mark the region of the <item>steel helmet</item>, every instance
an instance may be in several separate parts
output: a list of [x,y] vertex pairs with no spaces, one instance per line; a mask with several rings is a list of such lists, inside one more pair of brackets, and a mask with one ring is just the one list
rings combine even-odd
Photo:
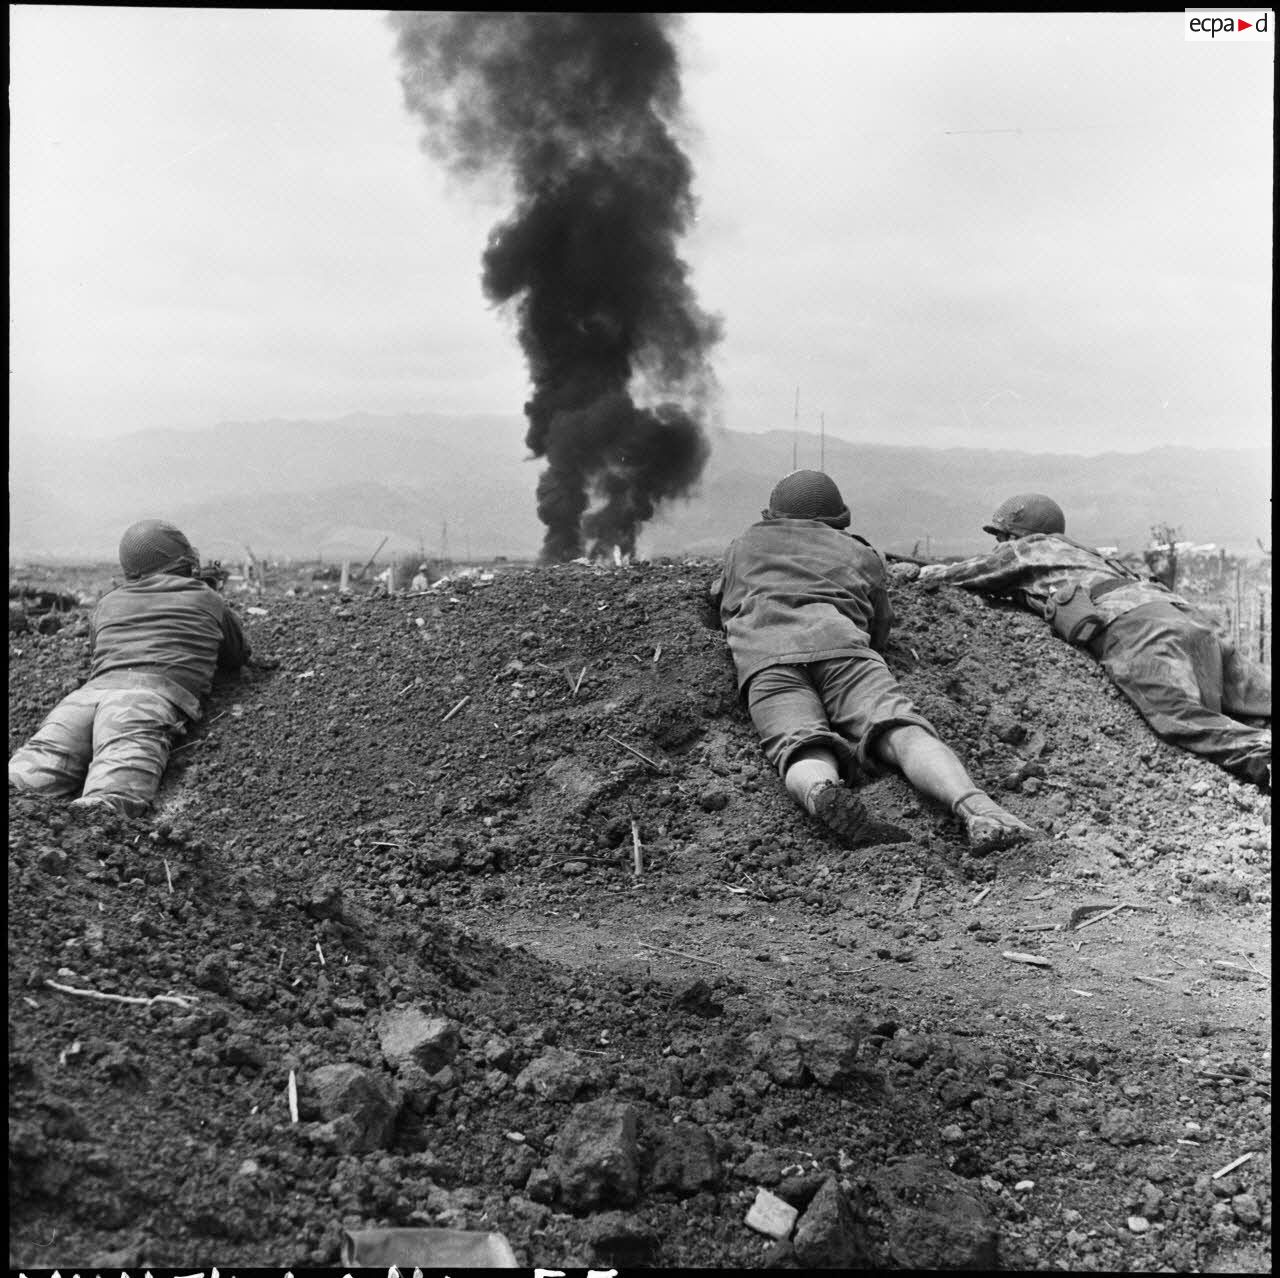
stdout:
[[775,516],[818,520],[838,529],[846,528],[850,521],[850,512],[833,480],[823,472],[812,470],[797,470],[784,477],[774,488],[769,500],[768,514]]
[[1038,533],[1052,534],[1065,532],[1065,516],[1059,505],[1048,496],[1037,493],[1025,493],[1009,498],[999,506],[988,525],[984,525],[983,530],[992,535],[1004,533],[1020,536]]
[[158,519],[145,519],[132,524],[123,534],[119,548],[119,559],[126,577],[131,580],[161,572],[193,573],[199,564],[199,556],[184,534],[172,524]]

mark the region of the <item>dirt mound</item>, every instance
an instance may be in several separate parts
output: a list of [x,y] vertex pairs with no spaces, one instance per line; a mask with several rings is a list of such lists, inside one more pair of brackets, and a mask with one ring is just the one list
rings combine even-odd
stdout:
[[[203,725],[176,751],[154,820],[86,818],[60,804],[9,797],[10,1258],[15,1267],[335,1264],[344,1228],[445,1225],[504,1232],[522,1265],[820,1266],[1270,1270],[1269,803],[1216,769],[1155,740],[1087,657],[1054,640],[1036,619],[954,592],[899,588],[891,665],[983,784],[1044,833],[1032,846],[979,860],[967,855],[957,825],[892,776],[866,787],[870,807],[914,835],[912,844],[845,853],[795,808],[764,761],[738,700],[723,637],[699,619],[711,563],[657,563],[610,569],[570,565],[459,579],[425,595],[389,598],[269,597],[242,611],[255,650],[281,664],[219,687]],[[10,751],[85,668],[84,623],[10,635]]]

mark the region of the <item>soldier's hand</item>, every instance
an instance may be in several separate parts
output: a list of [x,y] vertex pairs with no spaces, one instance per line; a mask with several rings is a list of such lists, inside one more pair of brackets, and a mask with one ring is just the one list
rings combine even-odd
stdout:
[[889,565],[889,574],[891,579],[896,582],[908,582],[916,580],[921,574],[921,566],[913,563],[900,562]]

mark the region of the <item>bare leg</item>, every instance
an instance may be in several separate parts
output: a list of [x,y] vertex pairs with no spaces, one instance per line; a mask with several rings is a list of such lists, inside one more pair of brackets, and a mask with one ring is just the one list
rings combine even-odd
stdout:
[[944,805],[963,822],[970,845],[977,851],[988,851],[1026,841],[1035,831],[996,803],[977,786],[955,753],[939,739],[915,725],[902,725],[885,730],[872,747],[882,760],[898,769],[918,792]]
[[811,815],[813,811],[814,788],[839,782],[839,773],[834,753],[822,747],[812,747],[797,752],[785,774],[784,783],[788,791],[799,805],[805,808]]

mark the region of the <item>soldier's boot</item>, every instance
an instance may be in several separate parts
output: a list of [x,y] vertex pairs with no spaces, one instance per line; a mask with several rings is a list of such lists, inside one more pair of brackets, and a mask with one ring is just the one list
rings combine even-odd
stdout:
[[880,845],[907,842],[913,838],[909,831],[880,820],[870,814],[865,805],[852,791],[837,782],[825,782],[816,787],[809,797],[813,815],[838,837],[842,846],[849,850]]
[[1035,837],[1036,830],[999,805],[983,791],[974,789],[952,802],[951,811],[962,823],[971,851],[979,855],[1020,844]]

